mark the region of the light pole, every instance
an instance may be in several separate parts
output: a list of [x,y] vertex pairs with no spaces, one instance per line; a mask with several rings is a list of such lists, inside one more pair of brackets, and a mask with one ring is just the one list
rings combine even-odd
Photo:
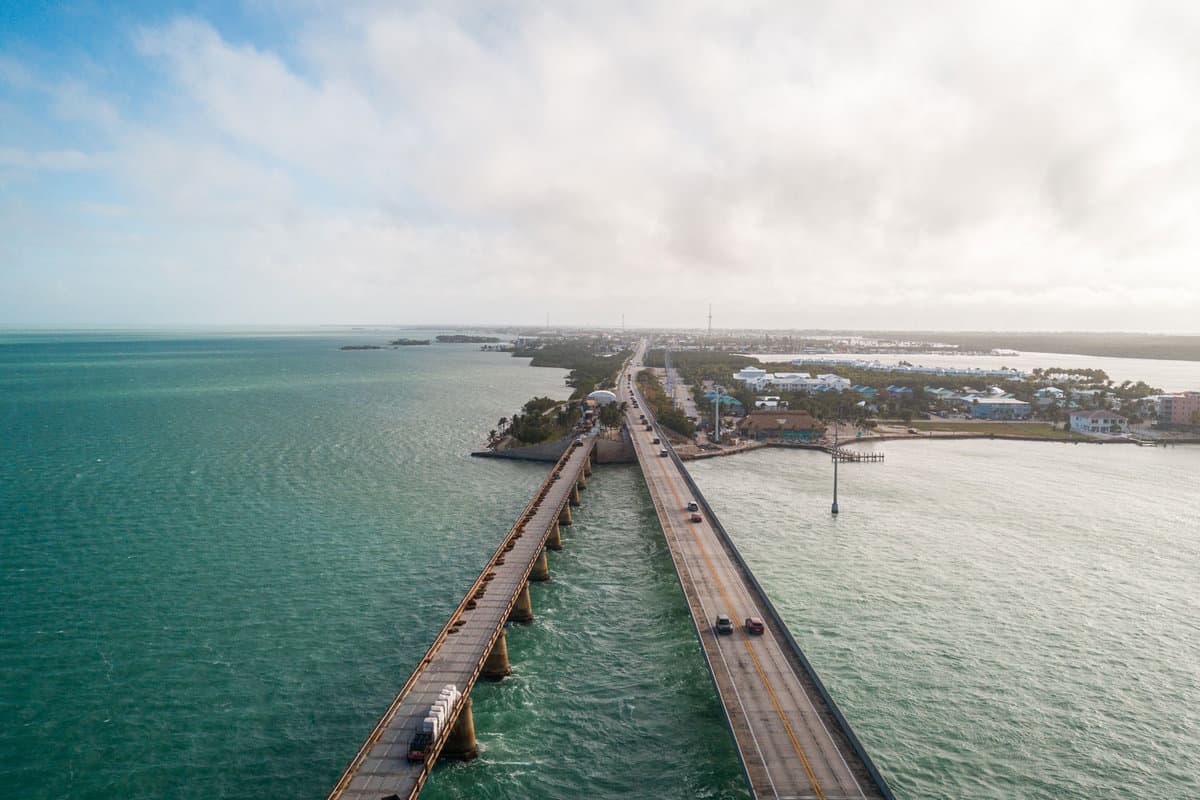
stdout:
[[721,386],[715,386],[714,409],[714,427],[715,443],[719,445],[720,433],[720,409],[722,390]]
[[838,474],[838,464],[839,460],[838,453],[838,429],[839,425],[836,416],[834,421],[835,437],[833,452],[832,456],[834,465],[833,500],[831,509],[831,513],[836,516],[839,512],[837,498]]

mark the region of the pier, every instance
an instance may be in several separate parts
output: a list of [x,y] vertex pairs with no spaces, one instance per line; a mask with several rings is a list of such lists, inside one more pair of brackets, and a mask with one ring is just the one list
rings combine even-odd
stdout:
[[876,451],[861,451],[839,446],[829,446],[821,448],[829,453],[834,460],[841,462],[879,462],[884,461],[884,453]]

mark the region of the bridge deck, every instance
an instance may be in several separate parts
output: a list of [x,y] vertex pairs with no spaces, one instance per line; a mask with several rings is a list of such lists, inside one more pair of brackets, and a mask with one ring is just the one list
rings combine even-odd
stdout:
[[[643,344],[619,382],[621,400],[639,401],[640,408],[629,407],[627,423],[678,574],[753,793],[757,798],[816,798],[822,800],[892,797],[764,594],[746,568],[677,456],[660,454],[667,444],[652,444],[653,437],[665,438],[654,421],[653,413],[626,380],[640,367]],[[729,613],[735,625],[733,634],[717,635],[713,624],[719,613]],[[743,627],[744,619],[756,615],[767,623],[763,635],[749,635]],[[703,522],[693,522],[685,507],[693,500],[700,505]],[[649,432],[638,418],[643,412],[654,428]]]
[[[403,798],[417,797],[455,720],[452,716],[424,763],[413,763],[406,760],[410,742],[444,684],[455,684],[467,697],[520,592],[594,446],[594,437],[586,436],[583,445],[569,447],[464,598],[330,794],[330,800],[374,800],[393,795]],[[467,606],[480,590],[484,592],[471,609]],[[456,718],[462,703],[452,713]]]

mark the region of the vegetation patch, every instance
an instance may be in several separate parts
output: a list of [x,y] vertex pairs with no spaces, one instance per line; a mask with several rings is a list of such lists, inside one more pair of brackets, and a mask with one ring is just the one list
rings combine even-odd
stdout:
[[691,439],[695,434],[695,425],[681,410],[677,408],[667,395],[657,377],[649,370],[642,370],[637,377],[638,384],[643,396],[652,409],[657,420],[661,425]]

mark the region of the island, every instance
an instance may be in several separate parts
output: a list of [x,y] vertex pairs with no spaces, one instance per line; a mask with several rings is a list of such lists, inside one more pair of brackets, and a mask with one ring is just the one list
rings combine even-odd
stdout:
[[498,337],[466,335],[455,334],[457,335],[439,335],[435,337],[438,343],[467,343],[484,344],[497,343],[501,341]]
[[419,340],[413,339],[401,338],[388,342],[388,346],[374,344],[344,345],[338,349],[345,351],[378,350],[389,349],[395,349],[402,346],[416,346],[431,345],[430,340]]

